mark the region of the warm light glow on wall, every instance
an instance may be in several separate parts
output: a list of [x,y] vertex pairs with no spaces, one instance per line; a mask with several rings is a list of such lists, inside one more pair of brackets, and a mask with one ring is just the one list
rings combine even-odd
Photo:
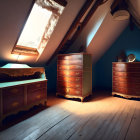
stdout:
[[8,56],[11,57],[9,58],[16,60],[18,59],[19,55],[17,54],[12,54]]
[[23,60],[27,57],[23,55],[14,54],[10,54],[12,55],[8,55],[8,59],[13,60],[17,62],[20,62],[18,61]]

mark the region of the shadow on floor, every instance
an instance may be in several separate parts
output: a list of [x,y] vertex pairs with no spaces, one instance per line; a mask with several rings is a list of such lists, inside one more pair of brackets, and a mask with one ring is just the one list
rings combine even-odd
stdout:
[[0,132],[1,131],[10,127],[16,124],[29,118],[46,109],[47,107],[48,106],[44,106],[40,104],[40,105],[32,107],[32,108],[27,111],[21,111],[16,114],[10,115],[5,118],[2,122],[2,127],[0,128]]

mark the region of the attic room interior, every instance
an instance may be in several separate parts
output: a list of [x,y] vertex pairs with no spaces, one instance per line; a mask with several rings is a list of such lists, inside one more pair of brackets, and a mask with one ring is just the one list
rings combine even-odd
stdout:
[[0,140],[79,140],[140,140],[140,135],[139,131],[140,127],[140,37],[140,0],[48,0],[1,0],[0,3]]

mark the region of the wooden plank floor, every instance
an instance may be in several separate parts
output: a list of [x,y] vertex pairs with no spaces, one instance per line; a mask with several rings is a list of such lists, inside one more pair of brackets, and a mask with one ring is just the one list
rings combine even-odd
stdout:
[[[9,121],[15,122],[9,127],[5,127],[11,123],[9,122],[6,124],[4,129],[0,133],[0,140],[59,140],[140,140],[140,101],[130,100],[114,97],[107,95],[102,95],[98,96],[93,96],[89,101],[85,102],[81,102],[59,98],[54,96],[48,97],[48,108],[37,107],[29,111],[24,113],[19,117],[18,113],[14,119]],[[40,110],[35,113],[39,108]]]

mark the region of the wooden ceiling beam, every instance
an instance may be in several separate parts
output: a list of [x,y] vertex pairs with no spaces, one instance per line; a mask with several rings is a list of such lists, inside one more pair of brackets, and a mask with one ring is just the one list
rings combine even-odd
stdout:
[[54,1],[63,6],[66,6],[67,5],[67,1],[65,0],[54,0]]

